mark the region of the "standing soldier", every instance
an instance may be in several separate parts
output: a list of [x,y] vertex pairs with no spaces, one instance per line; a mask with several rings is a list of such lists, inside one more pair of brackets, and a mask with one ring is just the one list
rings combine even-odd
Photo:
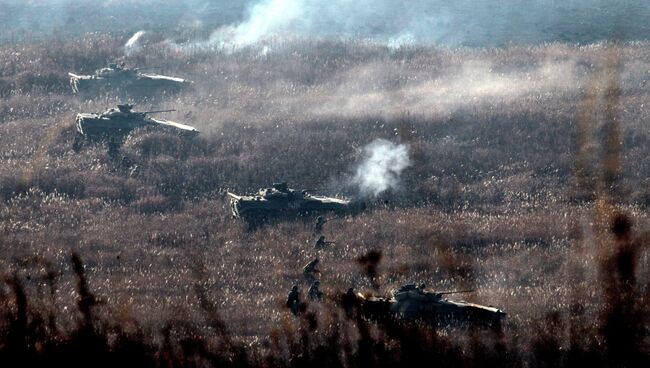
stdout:
[[359,306],[358,305],[358,299],[354,292],[354,288],[350,287],[344,295],[343,293],[341,300],[343,308],[348,318],[352,318],[354,315],[355,307]]
[[286,305],[292,312],[295,315],[297,315],[299,310],[300,301],[299,300],[299,294],[298,285],[294,285],[289,293],[287,298]]
[[319,274],[320,272],[317,267],[318,267],[319,261],[320,263],[319,258],[315,258],[315,259],[306,264],[303,268],[303,274],[305,278],[309,284],[313,284],[317,279],[316,274]]
[[323,294],[319,289],[320,283],[319,281],[315,281],[310,287],[308,291],[308,297],[313,301],[321,301]]
[[316,220],[314,231],[314,235],[322,234],[323,226],[327,221],[322,216],[318,216]]
[[315,244],[315,249],[319,250],[324,248],[328,245],[335,244],[335,242],[330,241],[326,241],[324,235],[321,235],[317,240]]

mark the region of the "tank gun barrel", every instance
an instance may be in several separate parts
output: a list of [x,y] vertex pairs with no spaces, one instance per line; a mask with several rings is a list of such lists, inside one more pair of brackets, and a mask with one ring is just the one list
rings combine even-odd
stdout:
[[132,70],[135,70],[139,72],[158,71],[163,70],[163,67],[159,66],[155,66],[156,67],[133,68],[135,69]]
[[466,290],[459,290],[440,292],[436,294],[443,295],[456,294],[463,293],[476,292],[476,290],[474,289],[470,289]]
[[157,113],[172,112],[177,111],[174,109],[170,109],[166,110],[159,110],[145,111],[141,113],[148,114]]

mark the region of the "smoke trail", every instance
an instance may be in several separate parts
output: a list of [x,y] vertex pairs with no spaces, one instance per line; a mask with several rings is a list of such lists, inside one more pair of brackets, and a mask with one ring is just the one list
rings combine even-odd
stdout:
[[142,45],[140,41],[142,37],[146,34],[146,31],[142,30],[137,32],[125,43],[124,50],[126,56],[129,56],[136,52],[140,51],[142,49]]
[[357,186],[362,196],[376,196],[389,189],[398,189],[400,182],[400,176],[403,170],[411,165],[408,153],[408,146],[401,144],[396,144],[383,139],[377,139],[363,148],[364,160],[357,169],[355,175],[352,180],[353,184]]

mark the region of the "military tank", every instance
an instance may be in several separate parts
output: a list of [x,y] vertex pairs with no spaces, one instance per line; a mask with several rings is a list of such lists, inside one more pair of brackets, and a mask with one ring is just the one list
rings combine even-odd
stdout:
[[272,184],[272,188],[263,188],[253,195],[240,195],[230,192],[227,193],[230,198],[230,207],[234,218],[240,218],[252,222],[266,220],[275,217],[302,215],[314,213],[333,212],[341,214],[351,210],[356,207],[350,200],[311,194],[309,190],[298,190],[289,188],[286,182]]
[[387,298],[374,296],[365,296],[357,293],[362,312],[367,318],[379,320],[387,318],[393,318],[407,320],[418,320],[439,325],[462,324],[495,325],[502,322],[506,315],[502,310],[492,306],[487,306],[461,301],[453,301],[446,299],[444,295],[472,292],[472,290],[441,292],[434,292],[426,290],[423,286],[408,284],[391,291],[392,296]]
[[84,140],[108,140],[110,143],[117,144],[136,128],[151,127],[177,133],[186,136],[192,136],[198,134],[198,130],[191,126],[171,121],[149,117],[148,114],[176,111],[174,110],[164,110],[137,112],[132,111],[134,105],[128,104],[118,104],[116,108],[111,108],[102,113],[81,113],[76,115],[76,129],[78,133],[78,137],[75,143],[75,149],[79,148]]
[[112,63],[106,67],[96,70],[94,74],[90,75],[80,75],[73,73],[67,73],[70,77],[70,85],[73,92],[77,94],[82,93],[95,94],[108,91],[116,92],[133,97],[142,97],[149,96],[156,93],[171,94],[176,93],[190,84],[190,82],[184,79],[152,73],[144,73],[136,68],[128,68],[123,65]]

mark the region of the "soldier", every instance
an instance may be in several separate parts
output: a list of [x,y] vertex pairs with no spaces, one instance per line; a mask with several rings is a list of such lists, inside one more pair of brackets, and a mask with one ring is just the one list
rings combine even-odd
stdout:
[[110,136],[108,139],[107,143],[108,153],[111,158],[116,159],[119,153],[120,148],[121,144],[121,140],[118,138],[114,136]]
[[322,216],[318,216],[316,220],[314,231],[314,235],[322,234],[323,226],[327,221]]
[[287,298],[286,305],[292,312],[295,316],[298,314],[300,302],[299,298],[299,294],[298,285],[294,285],[289,293]]
[[324,248],[328,245],[335,244],[335,242],[330,241],[326,241],[324,235],[321,235],[317,240],[315,244],[315,249],[319,250]]
[[313,301],[321,301],[323,294],[319,289],[320,283],[319,281],[315,281],[310,287],[308,291],[308,297]]
[[117,106],[120,112],[125,113],[123,114],[128,114],[132,113],[133,104],[118,104]]
[[344,309],[348,318],[352,318],[354,314],[354,308],[358,305],[358,301],[357,297],[354,292],[354,290],[351,286],[347,291],[342,297],[341,301]]
[[319,258],[315,258],[315,259],[306,264],[303,268],[303,274],[308,283],[311,284],[318,280],[317,279],[316,274],[319,274],[320,272],[317,268],[317,267],[319,263]]

